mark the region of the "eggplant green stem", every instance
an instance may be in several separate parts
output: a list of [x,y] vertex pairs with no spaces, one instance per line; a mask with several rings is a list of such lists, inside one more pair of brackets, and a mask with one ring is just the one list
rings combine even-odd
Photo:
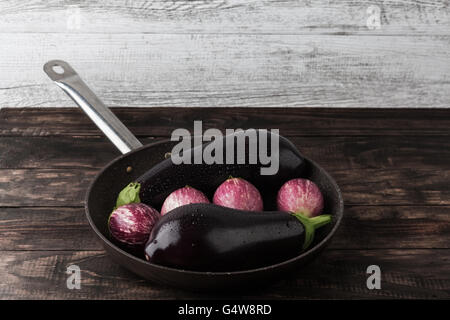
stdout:
[[322,215],[310,218],[300,213],[292,213],[303,225],[305,229],[305,239],[304,241],[303,250],[307,249],[311,244],[312,243],[314,238],[315,230],[331,222],[331,215]]
[[114,210],[121,206],[132,203],[139,203],[141,202],[139,196],[139,194],[141,187],[140,183],[134,182],[132,182],[129,184],[119,193]]

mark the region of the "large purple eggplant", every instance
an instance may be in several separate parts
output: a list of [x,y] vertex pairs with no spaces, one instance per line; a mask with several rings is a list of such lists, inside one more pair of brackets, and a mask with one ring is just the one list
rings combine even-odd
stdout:
[[[142,202],[159,209],[168,195],[175,190],[188,185],[205,193],[207,197],[211,199],[217,187],[230,176],[243,178],[254,184],[261,193],[265,203],[265,210],[276,210],[276,194],[283,183],[290,179],[301,177],[305,169],[305,162],[303,157],[297,149],[288,139],[266,130],[254,130],[258,139],[251,140],[245,137],[245,157],[239,157],[236,141],[246,136],[244,131],[238,131],[232,135],[223,137],[217,141],[206,143],[189,151],[191,158],[191,164],[174,164],[172,159],[167,159],[149,169],[146,173],[123,189],[118,198],[118,205],[136,202]],[[194,164],[194,158],[195,150],[203,150],[214,143],[220,145],[219,149],[225,156],[229,156],[229,152],[233,147],[233,163]],[[266,145],[264,152],[272,156],[277,156],[278,162],[278,171],[272,175],[261,175],[261,169],[270,166],[259,158],[259,153],[261,145],[261,137],[265,137]],[[271,149],[271,142],[274,137],[279,141],[278,152]],[[240,163],[244,158],[246,163]],[[252,163],[251,158],[257,161]]]
[[152,231],[145,248],[146,259],[153,263],[180,269],[199,271],[234,271],[261,267],[287,260],[296,256],[308,247],[312,242],[315,230],[331,221],[331,216],[325,215],[312,218],[308,218],[300,214],[293,214],[286,212],[261,212],[241,211],[211,204],[192,204],[177,208],[161,218]]

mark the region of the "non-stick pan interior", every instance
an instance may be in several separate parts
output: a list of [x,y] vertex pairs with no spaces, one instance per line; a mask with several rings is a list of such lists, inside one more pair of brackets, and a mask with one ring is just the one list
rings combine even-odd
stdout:
[[276,266],[240,272],[238,276],[232,277],[234,273],[227,273],[214,277],[214,273],[187,272],[153,265],[140,258],[134,258],[113,243],[108,231],[107,224],[108,218],[114,206],[117,195],[127,184],[133,181],[150,168],[165,159],[165,153],[170,152],[175,143],[167,140],[145,146],[120,157],[113,161],[102,170],[91,185],[86,198],[86,206],[88,219],[97,235],[103,243],[104,247],[112,256],[115,261],[146,278],[176,286],[206,288],[209,282],[214,283],[216,287],[233,285],[234,279],[241,284],[246,283],[246,277],[253,282],[263,275],[274,276],[277,269],[283,270],[290,266],[299,265],[313,257],[328,243],[336,229],[343,213],[343,202],[339,189],[331,177],[322,169],[313,162],[307,159],[307,165],[304,177],[310,179],[316,183],[323,192],[325,201],[324,213],[333,215],[333,222],[318,230],[313,244],[308,251],[296,258]]

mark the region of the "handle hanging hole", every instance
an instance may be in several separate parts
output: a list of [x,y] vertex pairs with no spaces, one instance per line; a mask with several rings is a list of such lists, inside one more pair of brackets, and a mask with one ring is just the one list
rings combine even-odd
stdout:
[[56,73],[61,75],[64,74],[64,68],[58,65],[56,65],[52,67],[53,71]]

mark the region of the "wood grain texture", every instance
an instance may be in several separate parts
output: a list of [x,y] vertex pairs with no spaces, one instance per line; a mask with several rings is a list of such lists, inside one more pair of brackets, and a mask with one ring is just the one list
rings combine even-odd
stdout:
[[[416,168],[406,169],[374,169],[356,170],[338,169],[329,171],[340,187],[346,204],[353,205],[450,205],[450,170],[431,170]],[[88,186],[99,170],[89,169],[69,168],[65,169],[0,169],[0,206],[21,206],[25,207],[32,206],[81,206]]]
[[184,34],[91,34],[87,37],[83,34],[35,33],[0,34],[0,84],[0,106],[5,107],[71,107],[75,104],[45,76],[41,68],[46,61],[57,58],[69,61],[108,106],[155,107],[305,107],[446,108],[450,107],[450,53],[449,49],[450,36],[342,36],[320,35]]
[[[347,206],[342,224],[330,245],[332,249],[430,249],[450,249],[450,206],[393,206],[387,207],[365,206]],[[32,207],[30,208],[0,208],[0,251],[65,251],[80,250],[103,251],[100,243],[95,237],[88,224],[83,208],[53,207]]]
[[42,250],[46,251],[63,250],[102,250],[100,243],[96,240],[92,231],[87,221],[84,208],[78,207],[58,207],[54,208],[50,207],[33,207],[29,208],[0,208],[0,250],[13,251],[24,251],[28,250],[33,251]]
[[[270,298],[299,299],[303,298],[312,299],[316,298],[329,299],[357,298],[364,299],[391,298],[433,298],[448,299],[450,295],[450,280],[448,271],[450,260],[450,250],[328,250],[311,264],[289,278],[258,292],[241,291],[234,296],[213,294],[198,294],[180,291],[143,281],[114,263],[103,253],[94,251],[54,252],[1,252],[0,269],[3,275],[0,284],[0,298],[7,299],[121,299],[132,297],[136,299],[225,298]],[[383,273],[382,290],[368,290],[366,286],[367,275],[366,268],[372,264],[379,265]],[[66,286],[67,275],[66,268],[74,263],[81,268],[81,290],[68,290]]]
[[[407,114],[396,110],[363,110],[325,109],[320,111],[309,109],[282,109],[270,109],[265,113],[252,109],[118,109],[114,111],[146,143],[167,137],[175,127],[190,127],[194,119],[205,119],[205,127],[277,127],[288,132],[289,137],[308,156],[319,162],[332,174],[342,189],[346,205],[344,219],[330,247],[310,265],[289,277],[263,290],[238,292],[234,295],[207,295],[185,292],[146,282],[115,264],[106,255],[87,224],[82,206],[87,185],[102,166],[118,153],[78,109],[33,110],[25,109],[0,110],[0,254],[0,299],[166,299],[227,298],[320,299],[353,298],[365,299],[394,298],[445,299],[450,298],[450,222],[449,111],[408,110]],[[82,273],[82,290],[68,290],[66,268],[72,264],[80,265]],[[368,290],[366,268],[373,264],[379,265],[382,272],[382,290]]]
[[[314,160],[328,170],[339,170],[390,169],[407,169],[416,167],[429,170],[450,170],[450,140],[448,136],[408,136],[404,137],[392,136],[387,137],[377,136],[320,137],[311,136],[309,137],[288,137],[304,155]],[[91,136],[73,137],[62,136],[48,137],[33,137],[0,137],[0,150],[4,150],[0,155],[0,168],[7,169],[33,169],[76,168],[101,168],[121,154],[107,138]],[[143,144],[150,144],[163,138],[145,137],[140,139]]]
[[25,169],[0,169],[0,206],[4,206],[8,207],[15,206],[82,206],[86,191],[89,184],[99,170],[85,169],[45,169],[41,170]]
[[[255,108],[112,108],[112,110],[125,125],[137,136],[169,137],[175,128],[186,128],[192,131],[194,120],[202,120],[204,129],[213,128],[278,128],[283,136],[359,136],[363,135],[380,136],[405,136],[450,135],[450,109],[417,109],[411,110],[385,109],[381,110],[373,109],[293,108],[268,108],[263,110]],[[0,110],[0,136],[97,136],[102,134],[79,108],[5,108]]]
[[450,207],[446,206],[350,206],[346,206],[343,221],[332,242],[331,248],[342,249],[357,249],[420,248],[450,248]]
[[[110,3],[98,0],[83,2],[73,0],[61,2],[56,0],[46,1],[27,0],[19,2],[11,0],[0,3],[0,31],[5,32],[41,32],[118,33],[200,33],[317,34],[388,34],[449,34],[450,23],[448,1],[407,1],[401,0],[379,1],[344,1],[270,0],[266,1],[248,0],[176,1],[153,1],[139,0],[129,1],[117,0]],[[376,4],[380,9],[381,29],[370,30],[367,26],[367,21],[370,15],[367,9]],[[79,12],[79,24],[77,24],[77,12]]]

